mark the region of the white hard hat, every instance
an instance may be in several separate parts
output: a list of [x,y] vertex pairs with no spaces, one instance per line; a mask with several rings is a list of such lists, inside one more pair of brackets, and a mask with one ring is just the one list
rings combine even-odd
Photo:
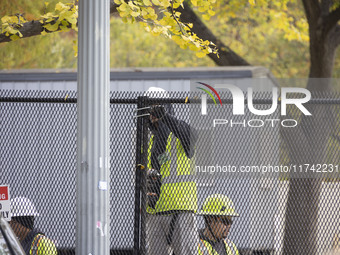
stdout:
[[146,91],[145,96],[147,96],[151,98],[169,98],[168,92],[165,89],[157,87],[148,87],[150,88]]
[[11,215],[12,217],[31,216],[39,216],[39,214],[36,209],[33,203],[29,199],[25,197],[20,196],[12,199],[11,200]]

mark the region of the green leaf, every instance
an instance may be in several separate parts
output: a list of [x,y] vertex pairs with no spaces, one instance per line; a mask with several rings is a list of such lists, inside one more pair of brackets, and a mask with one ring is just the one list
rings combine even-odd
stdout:
[[56,23],[52,25],[53,24],[47,24],[43,26],[43,27],[52,32],[55,31],[57,31],[59,27],[60,21],[59,22],[57,21]]

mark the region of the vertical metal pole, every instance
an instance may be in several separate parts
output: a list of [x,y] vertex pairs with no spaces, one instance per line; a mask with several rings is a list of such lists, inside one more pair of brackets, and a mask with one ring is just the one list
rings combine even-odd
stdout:
[[[146,187],[147,189],[146,176],[146,172],[148,168],[147,166],[148,144],[148,123],[146,119],[148,117],[144,117],[142,122],[143,128],[142,144],[142,148],[146,148],[142,151],[141,159],[142,157],[142,163],[145,167],[145,168],[141,173],[141,223],[141,227],[140,254],[142,255],[146,255],[146,217],[147,211],[146,213],[147,195],[146,197],[147,192]],[[143,97],[142,105],[144,107],[148,106],[147,99],[147,97]]]
[[[140,216],[141,208],[140,193],[141,185],[142,157],[142,139],[143,127],[142,122],[143,124],[143,120],[140,116],[137,120],[136,146],[136,157],[135,190],[135,202],[134,225],[134,255],[139,255],[140,227]],[[139,109],[143,107],[142,97],[138,97],[137,104],[137,109]]]
[[[134,227],[134,255],[145,255],[145,216],[146,212],[145,201],[145,189],[146,185],[145,176],[145,172],[147,168],[146,161],[147,146],[145,134],[147,130],[145,123],[145,119],[141,117],[137,118],[136,151],[136,164],[135,195],[135,204]],[[145,97],[138,97],[137,105],[137,109],[143,108],[144,106]],[[138,114],[142,114],[139,111]]]
[[109,112],[110,106],[109,102],[110,82],[109,35],[110,37],[109,0],[81,0],[79,3],[79,13],[78,26],[79,30],[78,41],[78,99],[77,103],[78,111],[78,118],[77,123],[78,127],[77,140],[77,197],[76,240],[76,254],[81,255],[108,255],[110,251],[110,243],[109,190]]

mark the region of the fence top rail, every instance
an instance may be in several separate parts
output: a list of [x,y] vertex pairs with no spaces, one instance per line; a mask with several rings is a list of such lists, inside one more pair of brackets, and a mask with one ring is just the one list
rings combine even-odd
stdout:
[[[8,102],[17,103],[57,103],[70,104],[77,103],[77,99],[75,98],[35,98],[29,97],[31,98],[27,98],[21,97],[23,98],[17,97],[0,97],[0,102],[5,102],[10,103]],[[113,104],[137,104],[137,99],[110,99],[110,103]]]
[[[40,98],[32,97],[0,97],[0,102],[3,103],[11,103],[9,102],[16,103],[57,103],[70,104],[77,103],[77,98],[58,98],[38,97]],[[145,100],[150,104],[156,103],[163,104],[200,104],[202,99],[191,99],[187,97],[183,98],[155,98]],[[304,104],[340,104],[340,98],[313,98]],[[110,104],[137,104],[139,99],[137,98],[110,98]],[[257,99],[253,99],[253,104],[272,104],[274,100],[270,99]],[[221,99],[222,103],[227,104],[232,104],[234,99]],[[207,103],[210,104],[214,104],[214,101],[208,98]],[[244,102],[247,103],[248,99],[245,99]],[[280,100],[277,101],[280,103]]]
[[[184,68],[129,68],[111,69],[110,74],[110,81],[129,80],[164,80],[197,79],[204,79],[208,78],[210,79],[233,78],[247,78],[265,76],[269,74],[269,70],[260,66],[242,66],[238,67],[206,67]],[[43,69],[31,69],[25,70],[19,69],[21,70],[10,70],[0,71],[0,82],[17,81],[17,82],[56,81],[77,81],[77,74],[76,70],[68,69],[57,70],[51,69],[41,70]]]

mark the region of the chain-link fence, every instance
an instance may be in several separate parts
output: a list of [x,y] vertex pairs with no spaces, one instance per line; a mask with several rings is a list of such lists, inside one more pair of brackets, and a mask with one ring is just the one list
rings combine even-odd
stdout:
[[[314,95],[306,107],[313,116],[304,116],[298,108],[293,106],[286,107],[289,116],[283,117],[280,113],[281,107],[269,115],[257,116],[247,110],[243,116],[233,116],[232,111],[232,102],[227,95],[222,97],[221,107],[208,100],[208,114],[202,114],[201,93],[187,93],[147,94],[135,92],[111,93],[110,124],[110,218],[111,254],[164,254],[189,254],[197,251],[198,247],[211,247],[209,242],[198,243],[198,237],[215,240],[227,237],[227,246],[234,252],[234,243],[241,254],[309,254],[310,248],[316,254],[322,254],[339,249],[340,227],[340,187],[339,183],[340,163],[339,95]],[[76,145],[77,117],[76,96],[75,92],[13,91],[1,91],[0,138],[0,185],[9,185],[11,198],[22,202],[23,197],[29,199],[36,211],[34,226],[46,235],[56,246],[59,254],[74,254],[76,225]],[[254,101],[257,109],[268,109],[273,100],[266,94],[260,94]],[[196,210],[196,214],[183,212]],[[146,171],[155,168],[156,172]],[[217,243],[216,249],[222,249]],[[210,195],[211,201],[206,200]]]

